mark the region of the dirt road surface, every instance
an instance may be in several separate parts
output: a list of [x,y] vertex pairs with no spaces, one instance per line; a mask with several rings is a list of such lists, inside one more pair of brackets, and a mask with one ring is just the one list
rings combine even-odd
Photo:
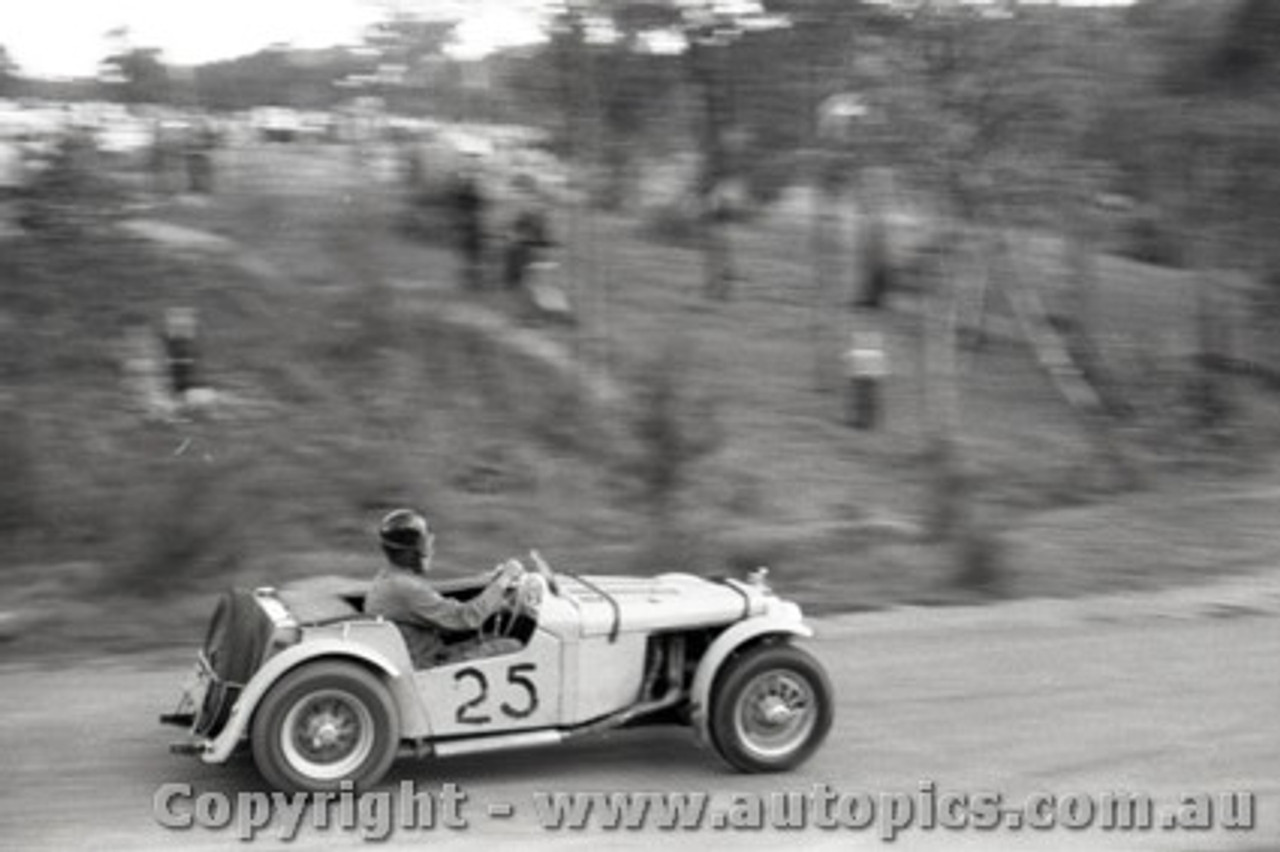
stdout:
[[[813,648],[829,667],[839,696],[834,731],[823,749],[799,771],[779,776],[737,776],[677,729],[624,732],[550,749],[399,763],[381,789],[394,793],[404,781],[435,792],[450,782],[468,796],[460,811],[468,827],[392,828],[385,842],[370,845],[358,830],[316,829],[307,822],[293,841],[283,840],[280,821],[267,826],[248,844],[237,839],[234,827],[169,829],[158,823],[152,801],[163,784],[190,784],[192,795],[265,791],[248,757],[218,768],[166,751],[178,730],[158,727],[155,716],[170,707],[189,661],[175,654],[110,659],[55,667],[13,662],[0,666],[0,742],[4,765],[0,799],[0,848],[19,850],[224,848],[618,848],[622,847],[899,849],[1276,850],[1280,840],[1280,616],[1236,607],[1190,616],[1143,609],[1038,606],[1032,603],[980,609],[904,610],[821,621]],[[835,794],[918,793],[932,782],[938,794],[997,791],[1015,805],[1035,791],[1064,796],[1125,791],[1149,794],[1161,814],[1187,793],[1248,791],[1256,795],[1253,831],[1064,829],[1047,830],[907,828],[890,845],[881,840],[881,823],[860,830],[833,828],[730,830],[548,830],[540,825],[532,803],[536,791],[708,791],[718,803],[730,794],[829,790]],[[510,805],[512,816],[490,816],[492,805]],[[188,799],[174,801],[174,811],[192,811]]]

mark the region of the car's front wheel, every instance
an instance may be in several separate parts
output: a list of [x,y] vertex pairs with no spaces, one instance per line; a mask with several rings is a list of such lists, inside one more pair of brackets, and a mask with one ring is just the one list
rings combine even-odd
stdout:
[[341,661],[324,661],[308,664],[289,672],[272,687],[256,710],[252,731],[252,754],[261,774],[276,788],[286,791],[322,791],[339,789],[343,781],[350,780],[358,790],[377,784],[394,760],[399,742],[399,711],[387,687],[378,677],[357,664]]
[[734,767],[746,772],[767,772],[791,769],[807,759],[821,743],[830,729],[833,713],[830,683],[820,663],[809,652],[785,643],[770,643],[753,648],[728,661],[718,677],[712,700],[710,730],[712,741],[723,758]]

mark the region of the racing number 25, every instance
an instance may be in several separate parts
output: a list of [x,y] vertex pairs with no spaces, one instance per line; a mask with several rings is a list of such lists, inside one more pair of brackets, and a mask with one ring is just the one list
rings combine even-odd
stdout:
[[[518,705],[514,705],[504,700],[498,707],[503,714],[514,719],[522,719],[534,713],[539,705],[536,684],[525,675],[536,671],[535,663],[519,663],[508,666],[506,673],[506,682],[525,694],[525,700]],[[487,677],[478,669],[469,667],[454,673],[454,681],[473,680],[478,688],[477,694],[459,706],[455,713],[455,720],[462,724],[486,724],[492,721],[492,717],[479,711],[488,698],[489,685]]]

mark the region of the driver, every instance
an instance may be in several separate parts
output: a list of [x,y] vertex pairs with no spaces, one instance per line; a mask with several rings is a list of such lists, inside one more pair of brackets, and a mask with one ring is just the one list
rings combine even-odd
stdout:
[[506,593],[521,570],[518,563],[508,562],[496,569],[486,587],[470,600],[461,601],[442,595],[425,578],[431,567],[434,537],[424,516],[407,509],[398,509],[384,516],[379,528],[380,543],[389,563],[376,576],[367,595],[364,608],[367,613],[381,616],[396,623],[403,635],[416,668],[515,651],[522,647],[517,640],[506,637],[487,639],[476,636],[463,641],[446,645],[441,638],[441,631],[477,631],[490,616],[503,609]]

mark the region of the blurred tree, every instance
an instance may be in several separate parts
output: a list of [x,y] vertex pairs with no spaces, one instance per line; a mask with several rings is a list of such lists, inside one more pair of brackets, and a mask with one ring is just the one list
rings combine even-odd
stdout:
[[1211,48],[1209,73],[1219,83],[1235,87],[1246,87],[1259,91],[1263,87],[1280,82],[1280,5],[1270,0],[1239,0],[1230,13],[1221,36]]
[[401,8],[392,8],[384,19],[374,23],[367,29],[363,40],[367,47],[380,49],[384,58],[402,62],[411,66],[418,65],[424,60],[440,56],[448,45],[454,42],[458,21],[449,19],[423,19]]
[[646,37],[655,19],[642,14],[647,8],[662,9],[659,3],[617,4],[561,3],[552,17],[546,45],[506,64],[502,82],[520,96],[530,114],[543,116],[543,123],[554,133],[556,150],[602,167],[605,177],[595,200],[610,208],[630,203],[637,159],[648,150],[671,148],[673,124],[666,119],[681,76],[678,58],[646,49]]
[[661,348],[661,353],[646,365],[638,377],[636,403],[630,425],[638,451],[628,466],[639,482],[643,501],[657,530],[664,534],[674,532],[681,519],[678,503],[698,461],[710,454],[723,444],[724,436],[713,401],[696,386],[688,342],[674,338]]
[[718,8],[710,0],[702,8],[696,7],[681,24],[688,45],[685,53],[688,78],[698,93],[701,108],[698,112],[696,137],[700,153],[700,167],[696,184],[696,196],[699,201],[704,267],[704,296],[724,300],[732,295],[736,276],[727,225],[732,213],[731,200],[726,194],[729,183],[735,176],[729,145],[729,134],[735,127],[731,51],[742,33],[732,15]]
[[[562,125],[567,134],[595,138],[597,145],[584,145],[581,139],[565,140],[580,153],[585,147],[604,167],[608,178],[603,200],[613,207],[625,199],[642,140],[670,147],[672,138],[692,140],[699,154],[699,170],[692,190],[699,209],[699,230],[706,260],[705,293],[711,298],[726,298],[732,292],[733,271],[725,226],[728,216],[726,184],[740,175],[744,137],[736,117],[738,63],[734,51],[747,36],[785,24],[782,19],[768,14],[758,0],[565,0],[557,5],[548,46],[525,66],[531,73],[512,77],[512,85],[554,104],[571,119]],[[676,128],[667,118],[687,110],[693,119],[687,131]]]
[[195,88],[199,102],[210,108],[222,110],[237,110],[263,105],[273,105],[309,109],[328,108],[350,96],[339,84],[353,75],[372,75],[376,69],[376,59],[354,54],[347,49],[299,50],[277,46],[246,56],[199,66],[195,72]]
[[[891,158],[895,169],[911,184],[926,191],[939,205],[944,219],[930,259],[920,266],[926,309],[922,312],[923,392],[936,477],[930,512],[932,533],[940,539],[961,534],[971,525],[972,500],[959,443],[958,325],[965,315],[977,311],[979,329],[992,292],[1004,296],[1055,389],[1078,412],[1099,453],[1100,469],[1128,475],[1129,468],[1115,440],[1086,360],[1087,325],[1079,321],[1074,345],[1043,301],[1037,283],[1022,278],[1013,264],[1007,234],[1010,229],[1028,227],[1074,230],[1077,238],[1071,250],[1078,263],[1077,295],[1086,296],[1090,273],[1084,260],[1094,250],[1080,221],[1093,167],[1081,149],[1103,87],[1078,39],[1069,38],[1089,32],[1075,11],[1053,7],[1008,7],[926,2],[913,8],[890,52],[894,70],[881,94],[887,118],[887,134],[899,143]],[[1077,319],[1088,314],[1082,297]],[[964,273],[985,268],[977,277]]]
[[4,45],[0,45],[0,96],[6,96],[14,90],[17,80],[19,68]]
[[168,103],[171,98],[171,83],[168,70],[161,59],[161,50],[157,48],[127,47],[122,51],[109,56],[102,62],[99,77],[107,87],[109,93],[126,103],[134,104],[147,103]]
[[[862,168],[880,161],[874,120],[869,121],[870,105],[882,87],[884,39],[900,21],[874,4],[825,0],[771,0],[766,8],[789,22],[788,28],[755,33],[741,42],[739,116],[751,145],[745,159],[765,166],[756,170],[756,193],[766,198],[768,182],[808,183],[812,200],[809,241],[813,280],[810,320],[815,385],[823,391],[836,387],[836,369],[848,341],[846,303],[837,273],[845,256],[851,253],[870,260],[882,244],[864,243],[873,250],[864,254],[844,244],[840,230],[839,204],[846,202]],[[879,221],[888,212],[860,192],[854,197],[868,237],[884,234]]]
[[445,61],[446,49],[454,42],[459,21],[455,19],[424,18],[398,6],[391,6],[383,19],[371,25],[365,33],[362,51],[376,59],[375,72],[358,79],[366,93],[381,96],[390,110],[412,114],[457,112],[466,96],[464,81],[453,65]]
[[[1157,3],[1146,0],[1132,10],[1133,46],[1146,59],[1137,70],[1142,108],[1127,118],[1129,134],[1142,144],[1142,160],[1125,164],[1138,177],[1145,200],[1160,212],[1171,261],[1194,272],[1199,366],[1190,389],[1200,425],[1213,429],[1225,424],[1234,409],[1229,368],[1237,358],[1227,304],[1231,296],[1218,271],[1235,268],[1267,280],[1280,268],[1280,253],[1273,236],[1280,223],[1280,154],[1273,141],[1280,135],[1280,30],[1280,6],[1248,0],[1217,4]],[[1273,322],[1280,295],[1269,288],[1263,291],[1263,323]]]
[[339,47],[300,50],[281,43],[248,55],[198,66],[194,77],[199,102],[214,109],[243,109],[266,104],[304,109],[325,109],[349,99],[354,91],[383,97],[390,110],[419,115],[431,107],[429,95],[445,81],[438,71],[442,52],[454,35],[456,20],[425,20],[393,7],[384,19],[370,26],[364,36],[364,44],[357,48]]

